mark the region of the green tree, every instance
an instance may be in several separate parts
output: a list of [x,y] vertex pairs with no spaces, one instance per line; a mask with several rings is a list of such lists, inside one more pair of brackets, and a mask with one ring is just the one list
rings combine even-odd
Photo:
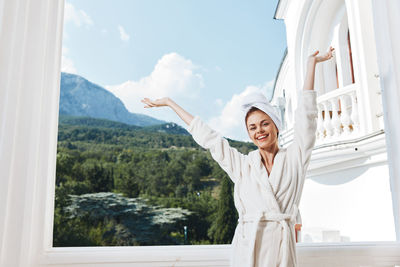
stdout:
[[231,243],[237,223],[238,216],[234,205],[233,196],[233,185],[228,176],[225,174],[222,179],[222,182],[220,190],[216,213],[214,215],[214,219],[212,224],[208,232],[208,236],[213,239],[214,243],[220,244],[224,244]]
[[202,171],[198,165],[194,162],[190,162],[189,165],[188,163],[184,172],[183,177],[184,182],[188,187],[189,191],[193,192],[194,191],[199,189],[201,185],[200,179],[201,177]]
[[112,175],[113,175],[112,170],[107,170],[102,164],[90,159],[85,162],[82,166],[82,170],[85,180],[89,182],[89,187],[91,192],[110,192],[113,188],[113,179]]
[[141,179],[137,173],[137,169],[135,164],[118,164],[115,175],[114,174],[115,180],[115,189],[119,192],[123,193],[125,196],[133,198],[134,197],[138,197],[140,193],[140,184]]

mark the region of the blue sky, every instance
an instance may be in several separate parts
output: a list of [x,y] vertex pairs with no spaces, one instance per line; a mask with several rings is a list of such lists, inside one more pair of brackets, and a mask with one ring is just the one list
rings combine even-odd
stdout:
[[286,46],[286,35],[283,21],[273,20],[277,0],[232,1],[222,0],[132,0],[128,1],[116,0],[67,0],[65,10],[63,53],[63,71],[79,74],[89,80],[106,88],[118,96],[131,112],[147,114],[160,119],[177,122],[183,125],[175,114],[165,108],[145,110],[139,101],[143,96],[156,97],[169,96],[193,114],[198,115],[224,135],[232,138],[244,140],[246,135],[240,116],[239,102],[242,95],[252,91],[260,90],[269,95]]

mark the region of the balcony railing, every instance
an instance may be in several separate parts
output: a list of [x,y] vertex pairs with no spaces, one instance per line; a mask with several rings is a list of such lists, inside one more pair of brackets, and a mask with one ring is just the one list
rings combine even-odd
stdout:
[[[345,87],[339,88],[322,95],[317,98],[318,115],[317,126],[317,145],[320,144],[328,143],[350,139],[360,136],[360,127],[356,88],[357,84],[352,84]],[[290,143],[293,139],[293,127],[290,127],[280,134],[280,144],[284,147]]]
[[358,107],[356,89],[356,84],[351,84],[351,85],[331,91],[317,98],[318,113],[317,132],[317,143],[325,143],[331,141],[335,141],[354,137],[358,135],[360,127],[359,122]]

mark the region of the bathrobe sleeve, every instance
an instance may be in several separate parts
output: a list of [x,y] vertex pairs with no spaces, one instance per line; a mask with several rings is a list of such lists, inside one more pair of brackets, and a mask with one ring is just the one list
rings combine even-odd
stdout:
[[294,137],[293,142],[288,148],[289,151],[297,157],[298,157],[299,167],[303,175],[308,165],[315,142],[316,136],[316,132],[317,124],[316,119],[318,114],[316,100],[316,92],[313,90],[301,90],[297,109],[295,113],[294,130]]
[[235,148],[230,147],[228,141],[202,121],[197,115],[189,125],[188,130],[192,135],[195,141],[202,147],[209,150],[212,156],[226,173],[227,173],[233,182],[234,182],[241,177],[241,173],[242,165],[244,161],[246,156],[237,151]]

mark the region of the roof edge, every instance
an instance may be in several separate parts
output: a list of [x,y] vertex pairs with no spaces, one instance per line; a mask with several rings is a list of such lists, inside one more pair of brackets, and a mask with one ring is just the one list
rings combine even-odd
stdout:
[[271,101],[272,101],[273,97],[275,93],[276,86],[278,78],[282,68],[283,64],[284,63],[288,53],[288,49],[286,46],[286,48],[283,55],[281,62],[276,75],[274,83],[272,92],[271,97],[272,98],[268,100]]
[[277,7],[276,5],[275,13],[273,18],[276,20],[283,20],[285,17],[288,5],[289,0],[278,0]]

